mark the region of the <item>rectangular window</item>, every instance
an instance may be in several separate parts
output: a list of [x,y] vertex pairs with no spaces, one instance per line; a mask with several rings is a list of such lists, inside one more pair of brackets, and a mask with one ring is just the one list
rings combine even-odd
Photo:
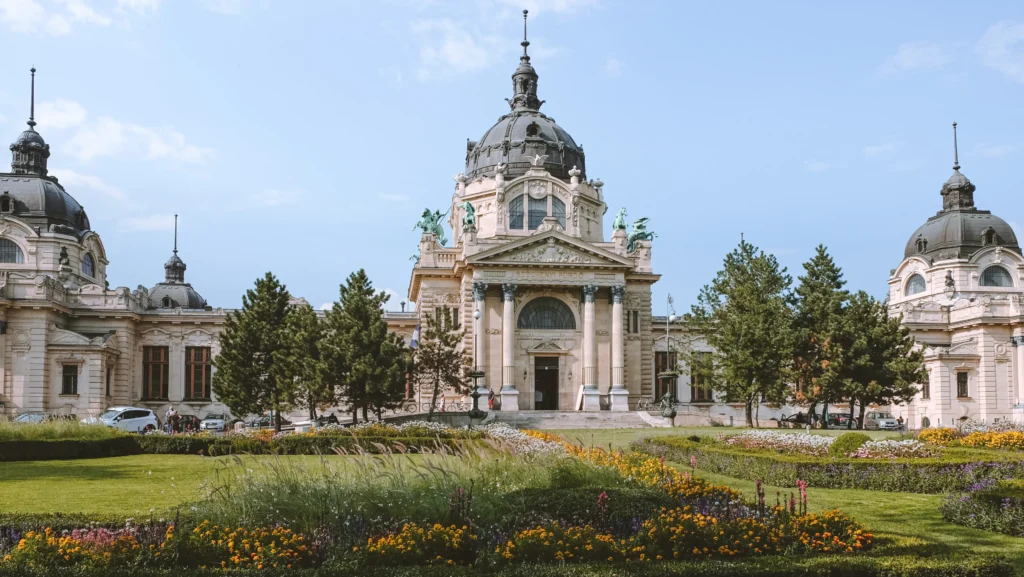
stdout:
[[211,349],[207,347],[186,347],[185,380],[185,391],[187,399],[210,400],[211,396],[211,384],[212,366],[210,360]]
[[106,378],[105,395],[109,397],[111,394],[112,369],[113,367],[107,367]]
[[924,400],[930,399],[930,385],[929,378],[926,378],[922,384],[922,388],[921,393]]
[[962,398],[969,397],[968,382],[968,372],[957,372],[957,396]]
[[509,228],[519,230],[523,229],[524,219],[524,208],[523,203],[524,196],[522,195],[510,201],[509,206]]
[[143,352],[143,399],[167,400],[168,396],[169,366],[168,357],[168,347],[152,346],[145,346]]
[[671,370],[676,370],[676,352],[655,351],[655,356],[655,400],[659,400],[666,394],[670,392],[676,393],[670,389],[676,378],[665,378],[661,377],[662,373]]
[[556,219],[564,231],[566,224],[566,208],[564,202],[552,195],[552,216]]
[[639,334],[639,311],[631,311],[631,323],[630,321],[631,329],[631,333],[635,334]]
[[62,395],[77,395],[78,377],[79,368],[77,364],[67,364],[62,366]]
[[547,196],[539,199],[529,198],[528,203],[528,226],[529,230],[536,230],[547,215]]
[[701,365],[707,358],[705,352],[697,352],[695,359],[696,366],[691,368],[690,374],[691,382],[691,402],[713,402],[712,391],[708,385],[706,376]]

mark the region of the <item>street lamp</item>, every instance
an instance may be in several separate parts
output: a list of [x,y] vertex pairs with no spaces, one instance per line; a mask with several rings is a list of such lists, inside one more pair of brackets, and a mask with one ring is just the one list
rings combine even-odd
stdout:
[[[473,379],[473,388],[471,395],[473,402],[472,408],[468,413],[470,420],[470,427],[473,419],[481,419],[485,417],[487,413],[479,408],[479,399],[481,395],[478,384],[478,380],[486,374],[479,369],[474,362],[474,370],[470,372],[468,376]],[[479,320],[481,316],[481,312],[478,307],[473,314],[474,320]],[[479,340],[483,337],[480,335],[476,335],[475,346],[479,346]],[[476,358],[476,350],[473,358]]]
[[675,314],[670,293],[667,298],[667,312],[669,313],[666,319],[666,351],[665,355],[666,363],[666,370],[658,376],[668,380],[668,391],[662,396],[662,416],[667,419],[674,419],[677,413],[675,407],[675,391],[676,377],[679,375],[674,366],[669,366],[671,355],[670,324],[679,319]]

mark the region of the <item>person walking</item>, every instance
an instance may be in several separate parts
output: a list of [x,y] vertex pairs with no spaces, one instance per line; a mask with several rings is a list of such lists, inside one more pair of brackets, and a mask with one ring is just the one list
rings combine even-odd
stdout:
[[897,420],[898,428],[899,431],[903,431],[904,421],[903,416],[899,415]]
[[173,433],[172,424],[173,419],[176,414],[174,410],[173,406],[168,408],[165,414],[165,422],[164,426],[165,432],[169,434]]

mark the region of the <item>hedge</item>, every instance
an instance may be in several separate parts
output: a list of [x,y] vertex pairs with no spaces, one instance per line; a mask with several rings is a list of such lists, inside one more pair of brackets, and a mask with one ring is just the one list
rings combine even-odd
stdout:
[[479,442],[459,439],[380,437],[356,437],[344,435],[292,435],[269,441],[245,437],[225,437],[143,435],[99,440],[10,441],[0,443],[0,461],[60,460],[107,457],[143,454],[200,454],[210,456],[237,454],[269,454],[302,455],[331,454],[336,449],[351,452],[359,451],[370,453],[394,451],[421,452],[425,450],[457,449]]
[[738,478],[761,481],[773,486],[792,487],[801,479],[818,488],[849,488],[890,492],[943,493],[960,490],[983,480],[1021,478],[1024,474],[1024,460],[992,451],[981,451],[966,449],[946,449],[942,457],[932,458],[877,460],[787,455],[766,451],[728,447],[706,439],[697,442],[681,437],[654,437],[635,442],[633,448],[678,463],[689,463],[691,456],[696,457],[698,469]]
[[0,577],[213,577],[217,576],[262,577],[473,577],[483,576],[506,577],[714,577],[894,577],[1013,577],[1013,566],[1004,559],[964,555],[956,558],[882,557],[771,557],[739,562],[710,561],[700,562],[657,562],[644,565],[630,565],[628,569],[614,565],[526,565],[501,568],[431,567],[364,567],[356,568],[338,567],[298,570],[256,570],[238,571],[179,569],[168,570],[57,568],[30,570],[0,567]]

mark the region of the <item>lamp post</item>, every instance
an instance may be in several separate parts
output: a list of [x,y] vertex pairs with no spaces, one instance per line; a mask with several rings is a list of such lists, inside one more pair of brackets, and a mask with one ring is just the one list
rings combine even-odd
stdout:
[[[478,379],[482,378],[485,374],[484,372],[479,370],[478,366],[474,362],[474,369],[470,372],[468,376],[473,379],[473,389],[470,396],[474,399],[472,408],[468,413],[470,420],[470,427],[474,419],[483,419],[487,413],[479,408],[479,399],[481,395],[478,384]],[[474,319],[478,320],[482,314],[478,307],[473,314]],[[479,334],[474,340],[475,347],[479,347]],[[477,358],[476,350],[473,359]]]

